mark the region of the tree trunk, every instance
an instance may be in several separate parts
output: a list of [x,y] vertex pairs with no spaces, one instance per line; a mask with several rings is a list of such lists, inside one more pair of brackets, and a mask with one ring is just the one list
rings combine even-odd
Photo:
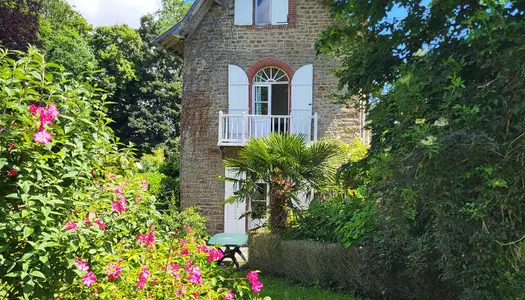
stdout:
[[287,223],[287,212],[285,207],[287,202],[287,198],[285,194],[284,194],[282,190],[271,187],[270,190],[270,228],[272,233],[277,234],[281,233],[286,227]]

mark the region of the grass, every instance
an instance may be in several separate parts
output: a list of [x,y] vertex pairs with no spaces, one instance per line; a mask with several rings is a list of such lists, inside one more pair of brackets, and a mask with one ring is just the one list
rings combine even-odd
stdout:
[[338,293],[316,287],[296,285],[282,279],[262,275],[260,280],[264,283],[264,287],[260,295],[264,298],[268,296],[272,298],[272,300],[288,299],[301,300],[312,300],[316,299],[331,300],[360,300],[349,294]]

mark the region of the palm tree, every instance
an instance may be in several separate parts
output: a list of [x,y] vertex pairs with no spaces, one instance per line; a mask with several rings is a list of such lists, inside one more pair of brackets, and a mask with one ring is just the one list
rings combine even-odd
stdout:
[[239,153],[238,158],[230,158],[225,160],[225,166],[237,169],[239,174],[234,178],[223,178],[226,180],[235,182],[238,192],[228,201],[242,201],[247,200],[258,191],[258,184],[263,183],[269,185],[270,213],[269,225],[272,233],[278,233],[285,229],[287,224],[288,208],[295,209],[294,200],[297,204],[300,193],[307,193],[312,190],[317,190],[333,181],[336,168],[331,162],[332,158],[336,156],[338,148],[335,144],[324,141],[320,141],[308,144],[304,135],[292,135],[275,133],[263,138],[249,140],[246,145]]

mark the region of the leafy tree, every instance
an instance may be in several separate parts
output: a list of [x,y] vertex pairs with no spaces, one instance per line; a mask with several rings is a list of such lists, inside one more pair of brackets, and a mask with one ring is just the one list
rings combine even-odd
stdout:
[[[179,133],[181,81],[180,74],[182,63],[181,59],[170,54],[162,48],[158,48],[151,43],[157,35],[163,19],[156,21],[153,15],[146,15],[141,18],[141,27],[136,31],[125,25],[96,28],[91,41],[99,67],[103,69],[107,80],[101,85],[112,92],[110,99],[114,104],[110,109],[109,114],[115,122],[112,126],[118,136],[125,142],[131,142],[137,145],[142,152],[150,151],[160,145],[165,145],[175,138]],[[178,15],[173,12],[172,17]]]
[[225,166],[235,168],[239,171],[237,177],[224,179],[235,182],[238,186],[238,194],[229,200],[248,200],[254,195],[261,192],[258,188],[258,183],[264,182],[269,186],[270,212],[269,226],[274,233],[279,233],[286,228],[287,222],[288,209],[294,209],[294,201],[299,201],[300,194],[316,190],[332,182],[335,169],[330,161],[337,153],[337,148],[334,144],[322,141],[307,145],[306,138],[301,135],[273,134],[264,138],[249,140],[246,146],[240,150],[238,158],[230,158],[225,160]]
[[4,0],[0,2],[0,44],[14,50],[26,50],[30,44],[36,46],[40,45],[37,34],[38,28],[38,15],[42,5],[42,1],[38,0]]
[[156,14],[158,21],[158,25],[156,33],[158,36],[181,20],[189,9],[193,3],[187,2],[184,0],[161,0],[161,8]]
[[[419,280],[444,283],[455,296],[464,299],[515,299],[523,297],[524,267],[525,200],[523,191],[525,179],[524,103],[525,58],[523,54],[525,2],[521,1],[439,1],[433,2],[392,0],[388,1],[333,1],[334,15],[339,22],[323,34],[318,47],[321,52],[335,54],[344,61],[338,73],[342,86],[347,86],[350,94],[359,92],[373,100],[369,116],[370,127],[374,135],[374,146],[364,162],[348,165],[349,184],[368,186],[370,201],[377,203],[378,225],[373,242],[367,248],[378,270],[404,270],[403,274]],[[407,17],[391,18],[392,10],[400,7],[406,9]],[[431,295],[418,295],[423,299]]]
[[141,84],[137,81],[136,66],[135,61],[138,61],[143,52],[143,43],[139,34],[127,25],[116,25],[114,26],[105,26],[97,27],[94,31],[90,43],[95,55],[98,65],[103,71],[100,78],[102,78],[100,83],[102,87],[110,92],[110,100],[112,104],[109,108],[108,115],[115,121],[110,125],[115,131],[117,136],[121,138],[124,142],[128,142],[129,122],[128,118],[131,112],[131,105],[134,105],[136,101],[136,95],[128,91],[128,86],[132,84]]
[[64,0],[49,0],[44,2],[40,17],[39,37],[42,42],[44,52],[47,60],[56,62],[64,66],[66,70],[77,76],[89,69],[89,66],[96,67],[97,63],[91,47],[89,43],[89,36],[92,28],[80,13],[72,9],[70,5]]
[[180,75],[182,64],[181,59],[168,53],[167,51],[152,44],[157,32],[158,24],[150,14],[141,18],[141,25],[138,31],[143,41],[143,55],[135,61],[137,80],[129,84],[126,89],[126,93],[132,94],[135,100],[130,107],[128,140],[140,146],[142,150],[149,150],[161,145],[166,145],[179,135],[180,108],[182,87]]

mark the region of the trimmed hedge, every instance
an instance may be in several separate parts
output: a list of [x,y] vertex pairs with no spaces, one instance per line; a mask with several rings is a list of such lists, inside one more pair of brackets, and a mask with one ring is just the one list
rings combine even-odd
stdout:
[[393,270],[379,273],[374,271],[373,261],[367,260],[366,249],[362,247],[356,247],[346,248],[339,244],[324,243],[312,241],[294,240],[285,240],[275,235],[263,234],[249,234],[249,259],[250,267],[260,270],[264,273],[307,284],[315,284],[325,287],[344,290],[374,298],[391,299],[456,299],[453,290],[445,286],[442,282],[429,280],[416,283],[412,280],[397,276]]

